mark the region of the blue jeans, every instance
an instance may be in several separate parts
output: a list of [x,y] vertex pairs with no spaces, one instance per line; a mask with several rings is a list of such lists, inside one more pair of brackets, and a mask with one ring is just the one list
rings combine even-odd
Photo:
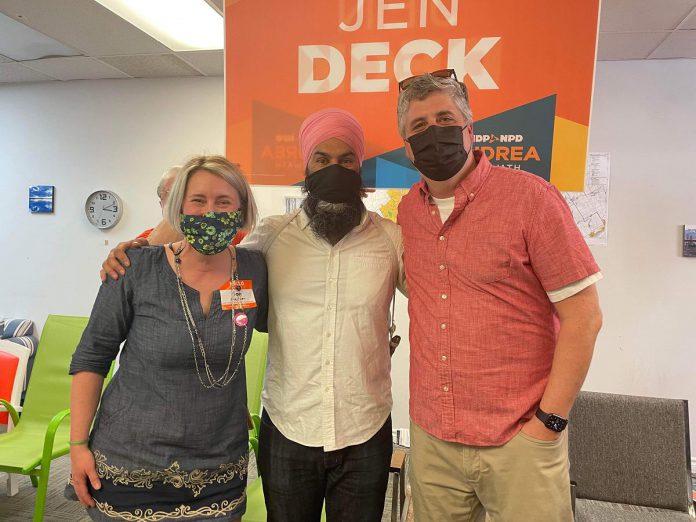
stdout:
[[307,447],[289,440],[275,427],[268,415],[264,410],[260,429],[258,470],[263,479],[263,488],[269,522],[319,522],[324,501],[326,505],[327,522],[355,521],[366,522],[381,522],[392,452],[392,424],[390,416],[381,429],[370,439],[364,443],[334,451],[325,452],[322,447]]

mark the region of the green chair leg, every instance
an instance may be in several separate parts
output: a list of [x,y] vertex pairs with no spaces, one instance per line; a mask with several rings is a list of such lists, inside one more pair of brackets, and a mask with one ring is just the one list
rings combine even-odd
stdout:
[[40,469],[38,479],[38,487],[36,497],[33,522],[42,522],[45,508],[46,497],[54,444],[56,433],[62,421],[70,415],[70,409],[65,409],[55,415],[49,423],[44,438],[44,442]]
[[30,475],[31,482],[34,488],[37,488],[39,484],[38,479],[35,475]]
[[43,463],[40,475],[38,479],[38,488],[36,494],[35,508],[34,513],[33,522],[42,522],[45,509],[47,491],[50,469],[50,459],[44,467]]

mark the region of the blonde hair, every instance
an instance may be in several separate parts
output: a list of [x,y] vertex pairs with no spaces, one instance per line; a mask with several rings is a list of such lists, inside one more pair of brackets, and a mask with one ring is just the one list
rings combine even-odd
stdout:
[[214,156],[200,155],[192,158],[181,168],[171,189],[170,194],[164,209],[164,218],[173,229],[182,234],[180,223],[181,211],[189,178],[197,171],[204,170],[223,179],[238,193],[240,202],[240,210],[242,214],[243,229],[250,232],[255,226],[257,218],[257,209],[250,186],[238,166],[232,163],[223,156]]

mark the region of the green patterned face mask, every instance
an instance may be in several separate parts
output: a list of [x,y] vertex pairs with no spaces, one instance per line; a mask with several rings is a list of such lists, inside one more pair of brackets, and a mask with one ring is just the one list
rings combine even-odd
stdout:
[[205,255],[213,255],[224,251],[230,244],[242,225],[242,212],[238,210],[234,212],[209,212],[203,215],[193,215],[181,214],[180,221],[181,228],[189,244],[199,252]]

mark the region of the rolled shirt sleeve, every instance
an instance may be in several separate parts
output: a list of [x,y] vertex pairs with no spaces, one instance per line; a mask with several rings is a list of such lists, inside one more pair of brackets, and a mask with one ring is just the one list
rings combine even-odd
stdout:
[[582,280],[600,271],[592,255],[573,218],[570,210],[562,195],[554,186],[549,185],[539,194],[539,199],[528,238],[528,252],[533,269],[546,292],[550,292]]
[[92,310],[88,324],[73,355],[69,371],[71,375],[84,371],[91,372],[106,376],[119,351],[120,344],[126,339],[133,317],[133,299],[132,284],[136,276],[139,254],[137,250],[130,250],[129,255],[132,261],[131,268],[127,269],[125,274],[115,281],[109,278],[101,285]]

